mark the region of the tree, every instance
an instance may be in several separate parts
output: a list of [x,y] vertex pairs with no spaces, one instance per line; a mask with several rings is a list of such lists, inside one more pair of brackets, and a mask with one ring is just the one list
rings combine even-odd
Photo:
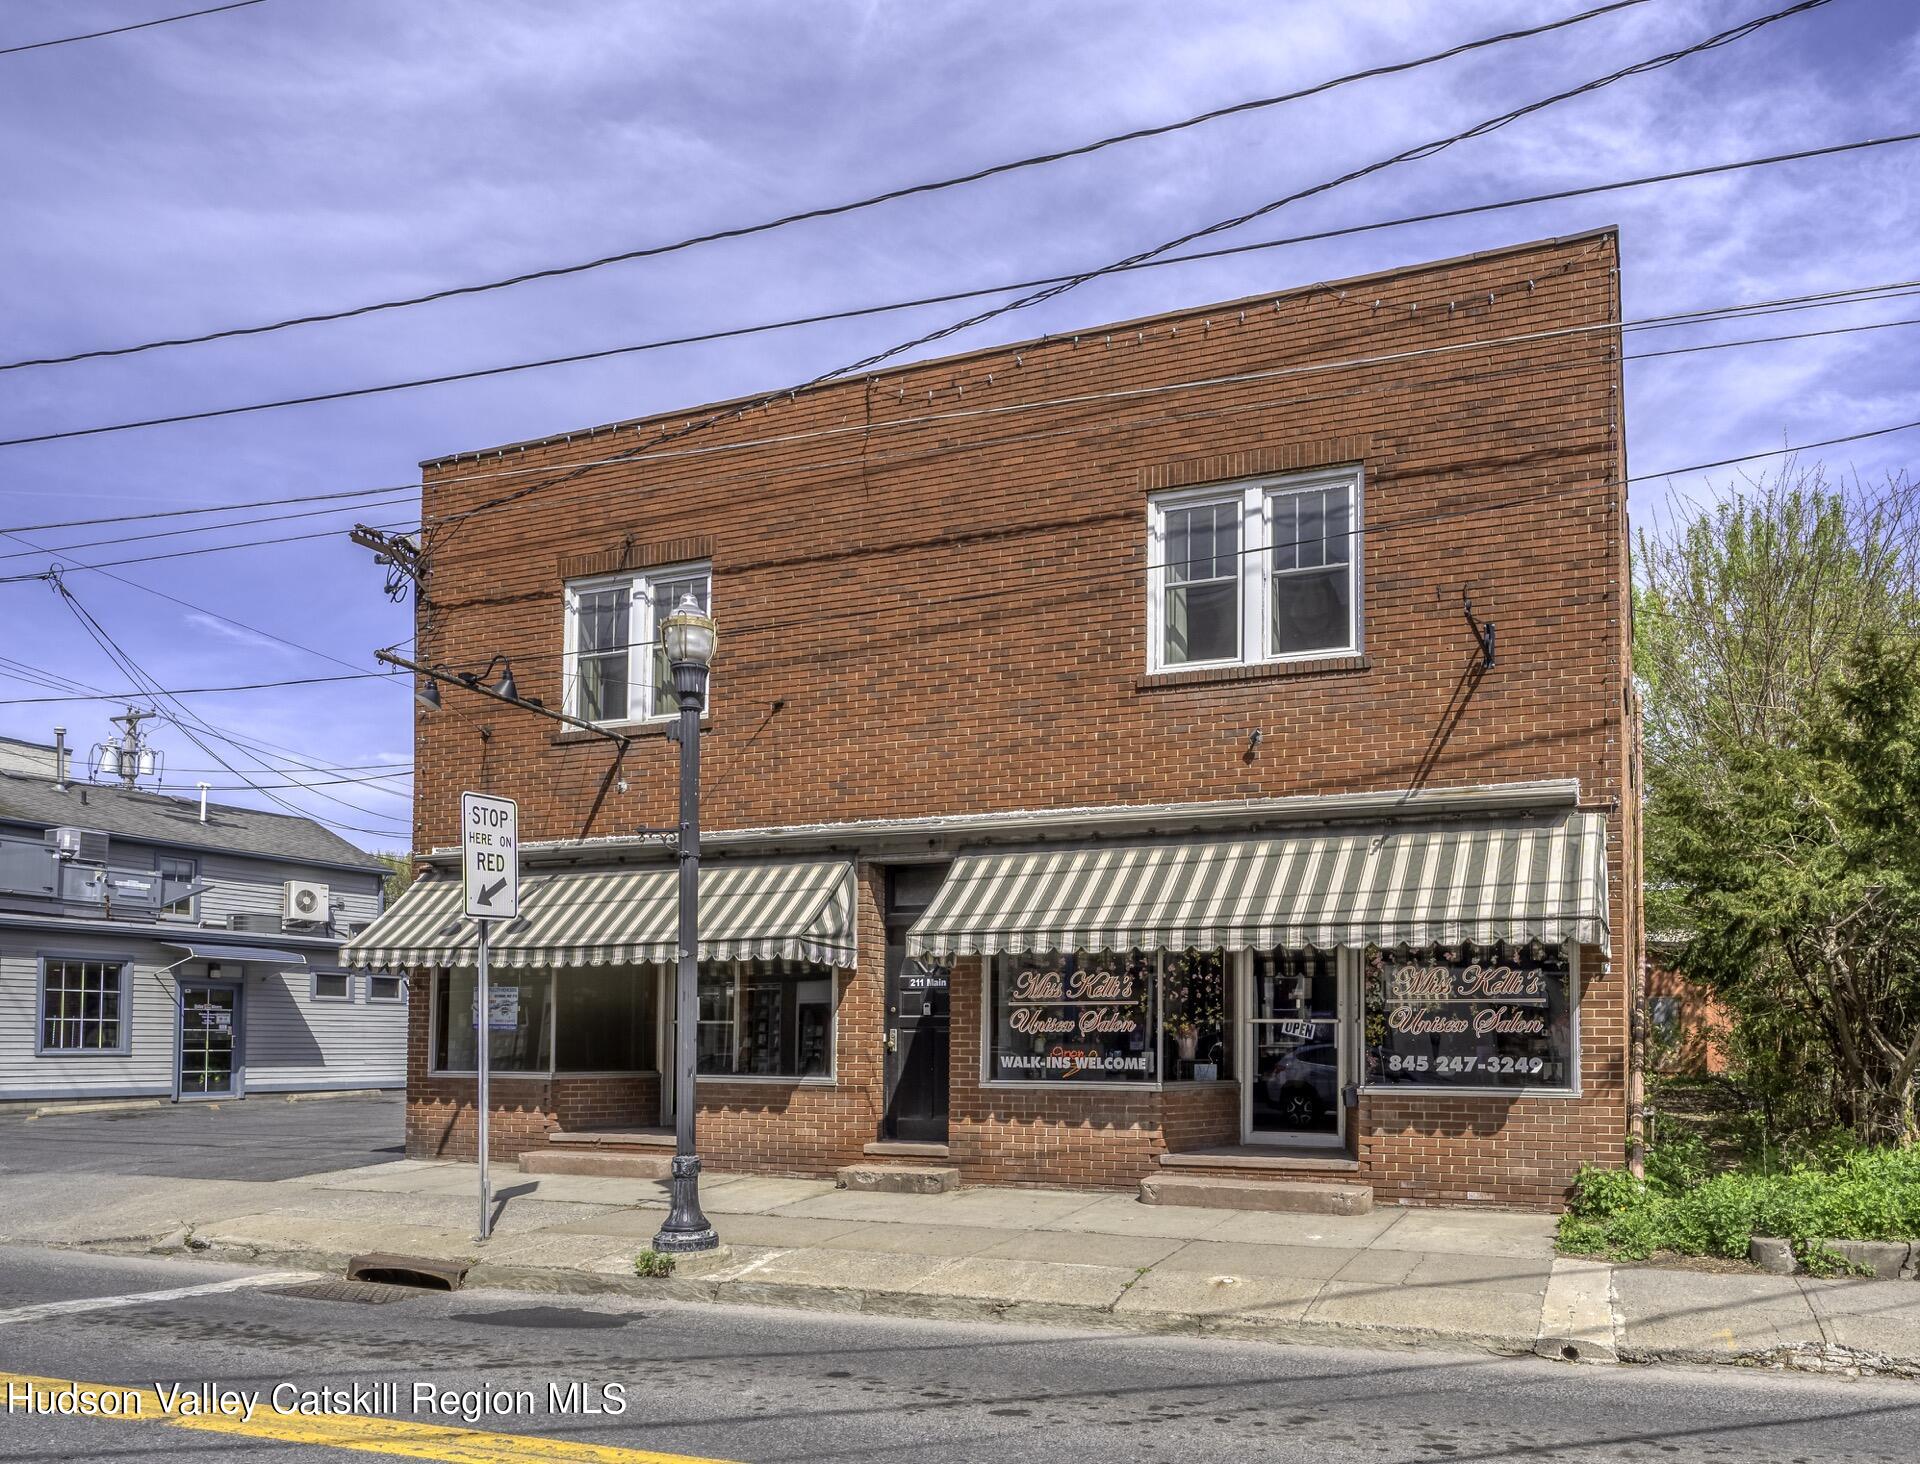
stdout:
[[1920,639],[1869,634],[1838,676],[1827,681],[1798,716],[1801,734],[1776,743],[1755,739],[1730,749],[1720,778],[1668,788],[1668,868],[1683,887],[1695,926],[1682,963],[1740,1014],[1812,1029],[1824,1039],[1808,1056],[1830,1065],[1829,1095],[1835,1114],[1863,1142],[1913,1143],[1920,1135],[1915,1093],[1920,1089]]
[[[1838,1038],[1817,1006],[1801,1001],[1801,988],[1771,984],[1778,970],[1739,970],[1723,940],[1716,959],[1706,958],[1718,914],[1697,882],[1699,850],[1678,847],[1704,808],[1727,812],[1754,759],[1778,751],[1803,751],[1819,711],[1849,658],[1874,637],[1895,642],[1920,631],[1920,508],[1904,474],[1872,493],[1857,481],[1836,488],[1820,466],[1789,462],[1775,477],[1754,480],[1740,497],[1638,541],[1633,655],[1644,709],[1646,914],[1649,925],[1695,938],[1694,977],[1712,988],[1733,1023],[1727,1038],[1736,1079],[1791,1126],[1822,1127],[1854,1111],[1841,1091],[1851,1069],[1832,1060]],[[1767,947],[1766,960],[1785,960],[1785,947]],[[1741,786],[1742,807],[1751,812],[1752,787]]]
[[415,874],[415,867],[412,855],[406,852],[381,852],[375,855],[389,868],[384,883],[385,906],[390,908],[411,884]]

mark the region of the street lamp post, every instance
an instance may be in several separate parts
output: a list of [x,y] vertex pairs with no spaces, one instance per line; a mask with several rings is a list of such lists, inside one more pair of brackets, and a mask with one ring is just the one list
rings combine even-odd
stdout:
[[668,1215],[652,1246],[661,1253],[688,1253],[714,1249],[719,1242],[698,1201],[699,1160],[696,1145],[696,1093],[698,996],[699,752],[700,727],[716,640],[716,625],[688,592],[663,625],[663,640],[678,702],[677,736],[680,760],[679,817],[677,836],[679,889],[675,1059],[674,1064],[676,1135]]

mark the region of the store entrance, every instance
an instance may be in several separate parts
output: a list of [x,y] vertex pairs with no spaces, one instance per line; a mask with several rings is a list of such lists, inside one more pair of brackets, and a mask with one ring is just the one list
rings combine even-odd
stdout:
[[898,1141],[946,1144],[948,1133],[950,1034],[948,967],[907,955],[906,932],[936,896],[947,871],[945,865],[908,865],[889,870],[887,884],[884,1053],[885,1057],[884,1137]]
[[1344,1088],[1347,1082],[1342,1035],[1342,975],[1337,952],[1252,952],[1248,961],[1249,1000],[1241,1007],[1247,1014],[1244,1048],[1250,1057],[1243,1087],[1243,1135],[1245,1142],[1334,1147],[1345,1143]]
[[241,989],[235,985],[184,981],[180,987],[178,1050],[178,1098],[193,1099],[239,1096],[239,1077],[236,1064],[236,1043]]

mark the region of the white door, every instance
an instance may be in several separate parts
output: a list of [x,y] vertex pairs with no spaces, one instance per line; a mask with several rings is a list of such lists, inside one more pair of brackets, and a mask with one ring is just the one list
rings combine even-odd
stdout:
[[1346,1113],[1342,1093],[1348,1080],[1344,1020],[1347,1009],[1345,963],[1338,952],[1242,952],[1242,1051],[1247,1055],[1242,1087],[1244,1142],[1333,1147],[1344,1146]]

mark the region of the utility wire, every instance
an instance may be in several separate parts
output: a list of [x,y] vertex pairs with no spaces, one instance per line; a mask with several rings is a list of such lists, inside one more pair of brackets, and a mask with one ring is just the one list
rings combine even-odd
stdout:
[[[279,807],[300,817],[317,820],[339,828],[380,837],[408,837],[407,832],[391,827],[375,829],[324,818],[300,808],[270,789],[260,788],[254,779],[221,756],[198,733],[195,726],[204,727],[189,709],[174,702],[175,712],[161,714],[209,758]],[[103,653],[137,684],[148,686],[147,699],[157,702],[170,701],[169,694],[114,642],[110,634],[59,579],[52,582],[59,595]],[[314,796],[381,818],[378,810],[369,809],[315,789]]]
[[42,41],[0,48],[0,56],[15,54],[123,34],[261,4],[266,0],[233,0],[233,2],[190,12],[172,15],[98,31],[73,35]]
[[[899,428],[1098,401],[1140,397],[1211,386],[1236,384],[1402,362],[1505,345],[1532,343],[1615,330],[1630,331],[1674,328],[1797,310],[1902,298],[1918,292],[1919,281],[1868,287],[1856,292],[1829,292],[1637,319],[1619,323],[1607,322],[1476,340],[1328,362],[1316,362],[1265,371],[1009,404],[1005,406],[961,410],[899,418],[872,424],[876,428]],[[268,537],[65,567],[65,572],[77,572],[187,557],[210,553],[331,537],[336,530],[317,531]],[[1913,323],[1894,321],[1700,344],[1680,349],[1690,352],[1735,348],[1821,336],[1849,334]],[[728,444],[725,450],[734,451],[753,446],[872,430],[865,425]],[[646,461],[685,455],[671,453],[634,456],[623,454],[569,465],[579,470],[631,461]],[[0,584],[44,579],[50,571],[0,576]],[[1628,352],[1623,359],[1634,360],[1671,354],[1666,351]],[[122,581],[168,599],[177,598],[132,581]],[[285,640],[239,622],[230,622],[273,639]],[[411,521],[378,525],[385,529],[411,527]],[[512,472],[551,472],[553,464],[537,469],[508,470]],[[26,557],[20,553],[9,553],[0,559]],[[472,475],[479,477],[508,476],[504,473]],[[53,552],[32,545],[33,552]],[[226,526],[214,524],[201,532]],[[311,649],[286,641],[302,651]],[[353,665],[330,656],[337,664]],[[1481,377],[1502,375],[1494,371]],[[134,539],[160,536],[127,536]],[[452,515],[443,523],[462,516]]]
[[[1348,529],[1295,540],[1251,543],[1213,557],[1234,557],[1344,538],[1377,538],[1401,530],[1462,517],[1479,516],[1567,496],[1593,493],[1602,485],[1586,482],[1503,499],[1412,513],[1376,523],[1351,525]],[[1909,422],[1628,477],[1628,485],[1879,437],[1920,428],[1920,418]],[[229,687],[204,687],[165,691],[143,690],[115,695],[103,693],[91,699],[106,700],[255,690],[275,686],[308,684],[313,678],[296,678],[281,682],[268,681]],[[937,608],[979,598],[1005,599],[1004,586],[983,592],[917,601],[916,608]],[[1137,579],[1141,572],[1167,568],[1167,562],[1142,565],[1128,564],[1082,578]],[[806,623],[801,616],[735,626],[731,634],[758,633]],[[86,697],[0,699],[0,705],[31,704],[52,700],[82,700]],[[1019,526],[1022,534],[1060,529],[1061,523]],[[326,678],[332,680],[392,678],[389,673],[363,672],[354,677]],[[523,655],[516,658],[524,664],[541,663],[564,657]]]
[[1180,120],[1126,131],[1082,144],[988,166],[948,178],[901,187],[851,201],[799,211],[769,220],[712,231],[670,242],[633,249],[585,261],[518,273],[504,278],[253,325],[225,328],[197,335],[159,339],[136,344],[0,363],[0,371],[69,363],[269,333],[300,326],[330,322],[510,288],[528,282],[582,273],[619,263],[667,255],[706,244],[757,235],[804,222],[845,215],[906,198],[950,189],[993,177],[1087,155],[1119,145],[1175,133],[1227,117],[1294,102],[1355,83],[1408,72],[1486,48],[1542,35],[1642,4],[1647,0],[1614,0],[1605,4],[1542,24],[1483,37],[1420,57],[1344,74],[1298,90],[1215,108]]
[[[1623,322],[1622,330],[1668,328],[1793,311],[1872,303],[1879,299],[1896,299],[1920,293],[1920,279],[1719,307]],[[403,482],[352,490],[236,502],[228,505],[195,507],[0,528],[0,535],[15,537],[30,532],[140,520],[157,520],[262,507],[418,494],[418,482]],[[794,434],[780,439],[752,439],[727,445],[725,449],[694,449],[684,453],[652,454],[637,458],[611,457],[443,475],[435,479],[436,487],[553,472],[558,468],[604,466],[623,461],[650,461],[718,450],[730,451],[774,441],[797,440],[810,434]],[[217,618],[229,618],[147,586],[121,581]],[[936,419],[915,417],[894,419],[880,426],[910,424]],[[272,638],[271,633],[237,622],[229,622]],[[1626,359],[1640,359],[1657,353],[1631,353]],[[46,548],[46,553],[79,546],[68,545]],[[283,642],[297,649],[312,650],[292,642]],[[205,532],[228,525],[205,525]],[[1789,339],[1793,337],[1768,337],[1763,340]],[[1042,401],[1031,405],[1042,406],[1053,404]]]
[[0,528],[0,533],[24,533],[221,513],[257,508],[362,498],[414,488],[416,484],[399,484],[391,486],[350,490],[230,503],[138,512],[88,518],[46,522]]
[[[823,324],[836,323],[941,304],[956,303],[1069,282],[1078,276],[1067,274],[1026,280],[627,344],[588,351],[318,393],[0,440],[0,448],[214,419],[432,387]],[[1826,146],[1381,220],[1274,239],[1158,257],[1113,267],[1116,273],[1186,264],[1371,232],[1739,171],[1917,141],[1920,131]],[[768,403],[790,394],[784,390],[768,395]],[[107,519],[56,525],[64,527]]]

